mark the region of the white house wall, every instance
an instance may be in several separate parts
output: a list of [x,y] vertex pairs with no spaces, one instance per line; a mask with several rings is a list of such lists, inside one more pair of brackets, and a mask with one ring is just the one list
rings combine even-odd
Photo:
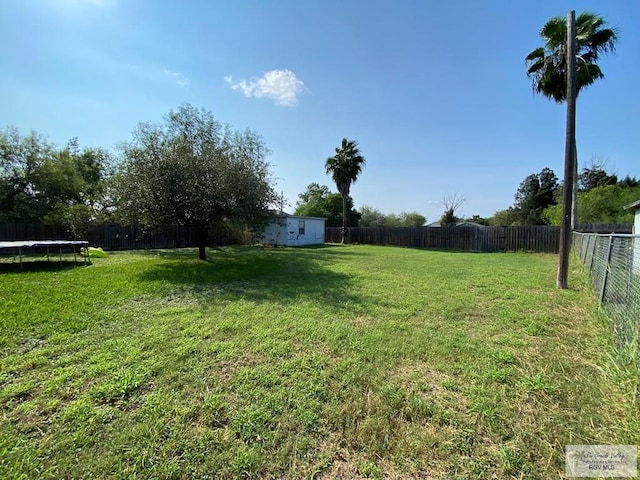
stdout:
[[263,242],[268,245],[286,245],[287,239],[287,228],[283,218],[282,221],[275,222],[270,224],[265,227],[265,231],[264,235]]
[[[302,246],[306,245],[323,244],[325,237],[325,223],[324,219],[290,216],[280,218],[276,221],[266,226],[264,231],[263,242],[268,245]],[[301,234],[299,230],[299,220],[305,221],[304,233]]]
[[[320,244],[324,244],[324,220],[320,219],[293,217],[287,217],[287,246],[298,246]],[[299,220],[303,220],[305,223],[304,235],[299,233]]]

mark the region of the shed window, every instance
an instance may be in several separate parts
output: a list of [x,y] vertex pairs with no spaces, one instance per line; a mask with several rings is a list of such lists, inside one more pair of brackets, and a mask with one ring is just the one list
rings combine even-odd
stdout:
[[305,233],[305,221],[303,220],[299,220],[298,225],[298,234],[300,235],[304,235]]

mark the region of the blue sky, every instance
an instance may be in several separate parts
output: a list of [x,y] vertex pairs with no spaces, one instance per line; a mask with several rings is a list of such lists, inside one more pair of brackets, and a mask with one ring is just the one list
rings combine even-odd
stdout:
[[335,187],[324,171],[324,162],[344,137],[357,140],[368,163],[351,192],[356,206],[369,205],[384,212],[419,211],[431,221],[440,218],[442,197],[455,194],[467,198],[462,214],[488,216],[511,205],[518,185],[528,175],[550,166],[560,178],[563,172],[565,107],[533,94],[523,61],[526,54],[541,44],[538,31],[551,16],[565,16],[570,9],[595,11],[621,31],[616,53],[600,61],[606,77],[581,93],[578,103],[577,131],[580,160],[588,163],[594,156],[606,161],[608,170],[640,177],[640,121],[639,117],[640,45],[640,1],[459,1],[237,0],[232,1],[90,0],[0,0],[0,126],[14,125],[24,133],[35,129],[60,146],[76,135],[82,146],[113,148],[130,138],[139,121],[157,121],[184,102],[209,109],[218,120],[243,131],[246,127],[262,135],[271,152],[272,171],[292,210],[299,195],[311,181]]

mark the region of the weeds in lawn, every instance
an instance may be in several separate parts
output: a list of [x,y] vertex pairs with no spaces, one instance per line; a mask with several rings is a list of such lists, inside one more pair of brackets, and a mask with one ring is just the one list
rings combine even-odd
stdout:
[[418,478],[547,478],[560,476],[564,470],[564,445],[577,443],[640,444],[640,417],[633,401],[634,373],[613,357],[605,321],[599,315],[585,275],[575,268],[570,291],[555,290],[555,255],[465,254],[364,246],[328,246],[319,248],[271,249],[227,247],[209,252],[209,262],[196,261],[194,251],[118,252],[86,268],[1,273],[0,287],[0,478]]

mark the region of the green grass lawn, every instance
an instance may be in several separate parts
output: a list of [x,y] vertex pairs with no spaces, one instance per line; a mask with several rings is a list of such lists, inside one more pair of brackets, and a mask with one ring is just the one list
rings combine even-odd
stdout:
[[596,305],[586,274],[573,264],[568,291],[555,290],[555,255],[452,253],[374,246],[328,246],[299,249],[232,247],[209,251],[209,262],[197,261],[195,250],[115,253],[87,267],[0,269],[0,478],[394,478],[562,478],[565,444],[640,444],[640,415],[633,399],[634,373],[614,361],[607,326]]

